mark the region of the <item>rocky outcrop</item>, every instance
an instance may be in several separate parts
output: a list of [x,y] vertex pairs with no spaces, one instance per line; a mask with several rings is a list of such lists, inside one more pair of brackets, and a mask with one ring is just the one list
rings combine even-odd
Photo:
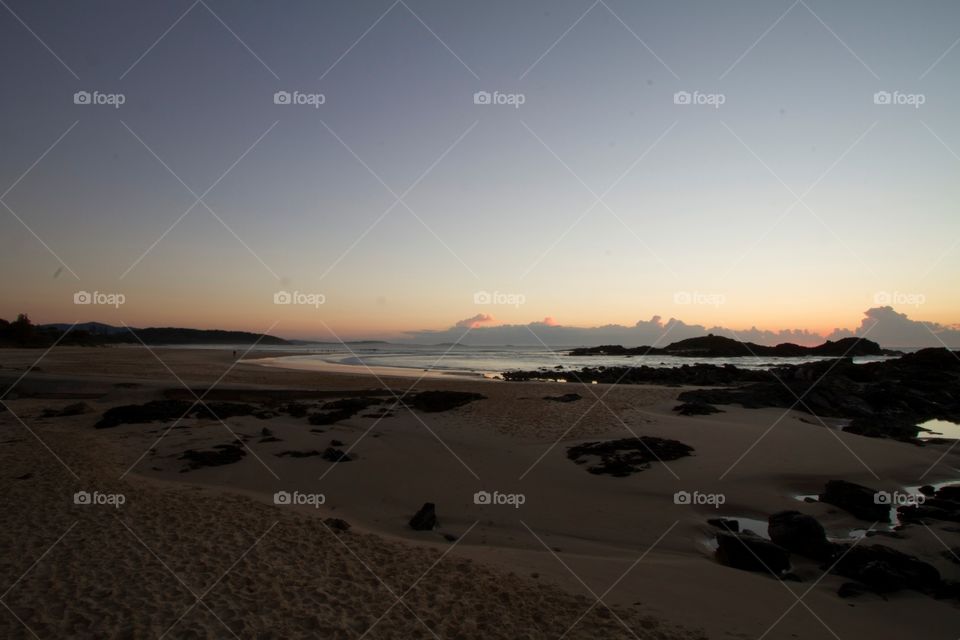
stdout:
[[568,448],[567,457],[578,464],[587,464],[593,462],[586,470],[594,474],[604,474],[621,477],[647,469],[653,461],[668,461],[691,455],[693,448],[678,441],[648,436],[598,442],[588,442]]
[[834,559],[826,564],[830,566],[834,561],[833,573],[853,579],[876,593],[888,593],[905,589],[912,589],[930,594],[936,594],[942,586],[940,574],[936,568],[914,557],[884,545],[865,546],[859,545],[851,548],[841,548],[836,551]]
[[413,408],[425,412],[442,412],[457,408],[478,400],[487,399],[482,394],[469,392],[449,391],[424,391],[404,398],[404,403]]

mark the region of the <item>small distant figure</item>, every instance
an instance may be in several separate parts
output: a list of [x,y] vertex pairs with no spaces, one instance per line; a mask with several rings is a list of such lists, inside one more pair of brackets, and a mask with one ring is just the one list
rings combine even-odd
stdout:
[[233,350],[233,359],[236,360],[237,354],[236,350]]

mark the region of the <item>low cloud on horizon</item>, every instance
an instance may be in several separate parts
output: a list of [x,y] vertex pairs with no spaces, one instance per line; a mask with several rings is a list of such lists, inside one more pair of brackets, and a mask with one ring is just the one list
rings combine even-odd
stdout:
[[632,326],[614,324],[595,327],[576,327],[560,325],[551,317],[532,323],[489,326],[495,319],[488,314],[481,314],[462,320],[445,330],[426,330],[406,332],[407,340],[417,343],[455,343],[479,346],[509,345],[562,347],[619,344],[626,346],[662,346],[687,338],[705,335],[709,333],[766,345],[788,342],[809,346],[853,336],[865,337],[889,348],[948,347],[954,349],[960,348],[960,327],[912,319],[889,306],[866,309],[859,326],[853,329],[837,328],[826,336],[806,330],[794,329],[772,331],[755,328],[736,330],[719,326],[710,327],[687,323],[675,318],[664,321],[661,316],[655,315],[649,320],[641,320]]

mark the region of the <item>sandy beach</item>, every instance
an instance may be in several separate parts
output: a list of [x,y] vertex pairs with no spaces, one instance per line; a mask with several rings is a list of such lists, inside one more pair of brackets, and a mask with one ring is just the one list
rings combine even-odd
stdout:
[[[234,361],[229,351],[119,348],[57,348],[25,375],[5,400],[11,411],[1,413],[4,511],[4,637],[169,637],[714,638],[955,638],[960,621],[957,604],[912,592],[844,599],[836,594],[844,578],[825,574],[814,562],[794,562],[795,583],[723,566],[714,559],[708,517],[729,516],[763,519],[772,512],[795,508],[815,516],[839,539],[866,524],[827,504],[799,502],[796,495],[817,493],[828,479],[840,478],[886,489],[955,479],[960,454],[951,451],[927,473],[948,445],[917,446],[832,432],[800,413],[732,408],[711,417],[679,417],[672,410],[679,388],[498,382],[494,381],[393,378],[286,370]],[[92,427],[108,408],[166,398],[200,396],[215,383],[204,402],[253,401],[281,392],[328,398],[379,395],[387,407],[409,388],[479,392],[486,398],[440,413],[396,407],[387,417],[376,411],[318,428],[284,414]],[[590,474],[567,458],[565,449],[584,440],[626,437],[632,434],[676,439],[695,448],[692,456],[658,464],[625,478]],[[955,580],[960,569],[946,551],[960,535],[954,526],[911,526],[883,543],[916,555]],[[234,463],[186,470],[183,453],[238,442],[250,453]],[[7,387],[17,381],[40,355],[32,350],[3,350],[0,372]],[[412,531],[407,522],[425,501],[435,503],[439,526],[433,531]],[[677,490],[725,495],[722,506],[674,504]],[[522,494],[523,504],[474,504],[477,491]],[[274,504],[276,492],[322,497],[322,503]],[[43,412],[81,402],[92,410],[75,416],[43,417]],[[310,453],[335,444],[351,461],[333,462]],[[74,504],[77,491],[99,492],[101,504]],[[576,391],[583,398],[573,403],[543,398]],[[331,517],[350,524],[344,532]]]

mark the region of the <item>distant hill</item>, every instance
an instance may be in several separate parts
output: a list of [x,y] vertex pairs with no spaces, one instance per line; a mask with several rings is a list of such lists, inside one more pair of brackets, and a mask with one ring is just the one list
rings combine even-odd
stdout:
[[252,332],[165,327],[135,328],[120,327],[94,322],[73,325],[64,323],[33,325],[26,315],[22,314],[13,323],[0,319],[0,346],[15,347],[43,347],[53,344],[94,346],[112,344],[138,344],[141,340],[148,345],[195,344],[239,345],[256,344],[270,346],[293,344],[279,337],[269,335],[263,336]]
[[836,341],[828,341],[815,347],[806,347],[790,343],[784,343],[773,346],[761,345],[749,342],[741,342],[728,337],[710,335],[682,340],[661,348],[643,346],[629,348],[618,345],[606,345],[573,349],[569,354],[577,356],[614,355],[632,356],[637,355],[656,355],[686,357],[748,357],[752,356],[783,357],[822,356],[824,357],[900,355],[900,352],[884,349],[877,343],[861,338],[846,338]]

